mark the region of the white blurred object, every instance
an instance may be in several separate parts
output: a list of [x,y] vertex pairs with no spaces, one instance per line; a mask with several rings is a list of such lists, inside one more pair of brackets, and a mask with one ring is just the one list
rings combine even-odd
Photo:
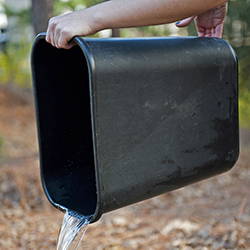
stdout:
[[0,1],[1,4],[1,1],[5,2],[5,4],[6,6],[14,11],[18,11],[30,8],[31,6],[31,0],[1,0]]
[[[7,28],[8,23],[7,16],[5,13],[5,11],[1,3],[0,4],[0,29],[4,29]],[[2,0],[0,0],[0,1],[4,1]]]
[[111,37],[112,33],[111,29],[106,29],[99,32],[99,37],[102,38],[106,38]]

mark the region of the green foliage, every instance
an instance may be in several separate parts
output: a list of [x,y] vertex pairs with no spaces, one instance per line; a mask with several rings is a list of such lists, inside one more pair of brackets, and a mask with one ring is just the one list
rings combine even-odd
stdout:
[[29,43],[25,42],[21,42],[21,43],[17,45],[12,43],[8,43],[6,47],[6,52],[0,51],[0,84],[4,84],[13,83],[17,84],[19,86],[31,86],[30,62],[29,56],[30,54],[30,49],[31,45]]
[[19,86],[31,86],[30,61],[30,53],[31,43],[28,39],[27,28],[31,23],[31,13],[30,9],[26,10],[15,11],[9,8],[5,4],[4,8],[8,19],[12,18],[12,21],[14,18],[16,25],[8,30],[9,27],[7,27],[7,31],[8,37],[6,45],[1,46],[3,50],[0,50],[0,84],[4,84],[13,83]]
[[239,100],[239,108],[240,122],[241,126],[248,128],[250,127],[250,71],[249,73],[250,65],[250,52],[249,47],[241,48],[240,52],[244,54],[245,51],[245,56],[238,54],[242,57],[239,60],[239,93],[240,91]]
[[233,0],[229,2],[228,13],[224,28],[224,36],[234,48],[238,57],[239,65],[239,105],[240,125],[246,127],[250,127],[250,71],[249,73],[250,65],[250,9],[250,1],[242,0]]
[[156,26],[150,26],[134,28],[126,29],[121,29],[121,36],[124,37],[144,37],[161,36],[169,36],[170,34],[169,30],[167,26],[168,25],[160,25]]
[[99,3],[104,2],[100,0],[54,0],[54,13],[55,15],[59,15],[65,12],[72,11],[74,11],[86,8],[87,7],[89,7]]
[[5,12],[8,18],[11,17],[19,18],[18,19],[18,25],[21,26],[25,26],[32,22],[31,12],[30,9],[26,9],[18,11],[15,11],[9,8],[5,5],[4,6]]

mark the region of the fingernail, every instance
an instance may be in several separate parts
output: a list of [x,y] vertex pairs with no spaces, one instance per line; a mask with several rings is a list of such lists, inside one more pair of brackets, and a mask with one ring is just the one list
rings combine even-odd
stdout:
[[175,25],[176,25],[180,24],[180,20],[179,22],[176,22]]

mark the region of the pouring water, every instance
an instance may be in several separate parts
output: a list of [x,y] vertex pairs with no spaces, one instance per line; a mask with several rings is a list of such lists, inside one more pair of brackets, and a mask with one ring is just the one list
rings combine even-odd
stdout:
[[59,237],[58,236],[57,250],[77,250],[85,233],[90,222],[92,216],[86,216],[80,215],[77,213],[73,211],[67,210],[65,213],[61,227]]

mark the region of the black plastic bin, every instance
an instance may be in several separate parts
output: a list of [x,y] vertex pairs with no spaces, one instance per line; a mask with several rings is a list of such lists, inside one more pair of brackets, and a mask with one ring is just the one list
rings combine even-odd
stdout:
[[92,222],[97,221],[103,213],[120,208],[219,174],[231,169],[237,159],[239,151],[238,124],[237,61],[234,51],[225,40],[214,38],[185,38],[89,39],[75,38],[76,46],[69,50],[56,49],[45,41],[45,34],[40,34],[35,39],[32,50],[32,69],[39,140],[41,177],[45,193],[52,204],[61,210],[69,209],[84,215],[93,215]]

